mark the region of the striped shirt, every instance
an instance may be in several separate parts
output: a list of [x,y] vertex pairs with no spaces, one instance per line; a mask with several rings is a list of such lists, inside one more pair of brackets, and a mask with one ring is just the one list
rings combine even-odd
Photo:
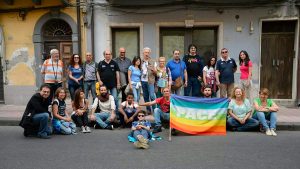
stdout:
[[44,75],[44,83],[55,83],[57,81],[59,83],[63,82],[62,81],[63,71],[63,62],[60,60],[58,60],[58,65],[57,62],[52,62],[52,58],[45,60],[42,66],[41,70],[41,74]]

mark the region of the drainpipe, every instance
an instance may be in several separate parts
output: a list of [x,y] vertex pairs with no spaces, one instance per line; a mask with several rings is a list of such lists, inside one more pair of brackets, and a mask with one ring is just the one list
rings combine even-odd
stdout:
[[[78,53],[81,57],[82,56],[81,49],[81,20],[80,9],[80,5],[77,5],[77,21],[78,37]],[[76,3],[79,4],[80,4],[80,0],[76,0]]]
[[[297,63],[298,61],[297,80],[297,106],[300,107],[300,54],[299,56],[300,50],[299,52],[300,47],[300,43],[298,43],[298,59]],[[300,20],[299,21],[300,14],[300,3],[296,4],[296,5],[298,9],[298,23]],[[299,36],[298,38],[300,39],[300,35],[297,36]],[[297,24],[300,25],[300,23]],[[299,27],[298,29],[300,29]]]
[[94,2],[95,1],[91,0],[91,47],[92,53],[94,57],[93,58],[95,62],[95,42],[94,33],[95,35],[94,28]]

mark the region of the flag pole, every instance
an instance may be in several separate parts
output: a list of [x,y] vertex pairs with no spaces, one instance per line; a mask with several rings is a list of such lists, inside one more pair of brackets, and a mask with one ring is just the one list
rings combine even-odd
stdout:
[[170,125],[169,130],[169,137],[168,141],[171,141],[171,131],[172,129]]

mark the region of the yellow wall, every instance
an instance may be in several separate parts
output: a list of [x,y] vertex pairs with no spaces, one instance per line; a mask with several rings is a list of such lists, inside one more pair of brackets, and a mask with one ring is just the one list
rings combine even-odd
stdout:
[[[39,18],[50,11],[49,9],[40,9],[36,10],[32,10],[28,12],[24,21],[19,17],[19,13],[17,12],[0,13],[0,25],[3,29],[5,41],[5,60],[8,60],[10,65],[4,75],[6,75],[8,80],[8,85],[31,86],[36,84],[35,79],[35,75],[34,68],[35,64],[33,39],[32,38],[35,25]],[[16,9],[20,7],[41,7],[33,4],[31,0],[16,0],[13,6],[8,5],[3,2],[5,1],[0,1],[0,9],[10,9],[12,8]],[[60,11],[67,14],[72,17],[75,23],[77,19],[76,14],[76,8],[72,7],[68,7],[60,10]],[[42,6],[52,6],[61,5],[61,2],[59,0],[47,1],[42,0]],[[83,43],[86,40],[81,39]],[[27,55],[29,57],[23,57]],[[20,59],[20,63],[18,62]]]

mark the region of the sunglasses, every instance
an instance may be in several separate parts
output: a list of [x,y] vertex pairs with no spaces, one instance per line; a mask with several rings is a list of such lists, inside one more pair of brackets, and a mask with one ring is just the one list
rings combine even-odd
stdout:
[[223,53],[228,53],[228,51],[223,51],[220,53],[225,54]]
[[144,115],[138,115],[138,117],[144,117]]

